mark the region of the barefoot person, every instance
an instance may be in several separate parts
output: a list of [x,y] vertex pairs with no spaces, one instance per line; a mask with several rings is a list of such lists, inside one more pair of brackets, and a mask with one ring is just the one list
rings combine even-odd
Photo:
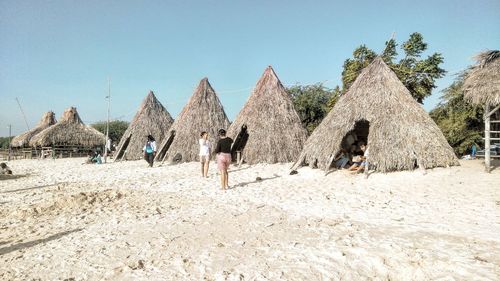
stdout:
[[204,131],[200,134],[201,138],[199,140],[200,150],[199,154],[201,166],[202,177],[207,178],[208,178],[208,172],[210,159],[210,155],[211,145],[208,139],[208,133]]
[[217,144],[215,151],[217,155],[217,162],[218,168],[221,173],[221,186],[222,190],[226,190],[228,186],[228,174],[227,170],[231,162],[231,145],[233,141],[232,139],[226,136],[226,132],[224,129],[220,129],[218,133],[220,138]]
[[148,135],[147,137],[147,141],[143,149],[144,155],[144,159],[149,163],[149,167],[153,167],[153,164],[154,158],[156,154],[156,143],[154,138],[152,135]]

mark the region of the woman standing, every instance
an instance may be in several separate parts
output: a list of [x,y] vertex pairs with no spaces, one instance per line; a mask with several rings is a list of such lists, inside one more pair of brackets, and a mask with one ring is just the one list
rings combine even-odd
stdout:
[[226,132],[224,129],[220,129],[218,132],[220,138],[217,144],[215,151],[217,155],[217,162],[218,168],[221,173],[221,186],[222,190],[226,190],[228,186],[228,168],[231,162],[231,145],[234,141],[232,139],[226,136]]
[[154,138],[152,135],[148,135],[147,137],[147,141],[143,149],[144,155],[144,159],[149,163],[149,167],[153,167],[153,163],[157,148],[156,147],[156,143]]
[[199,140],[200,149],[199,154],[201,166],[202,177],[207,178],[208,178],[208,173],[210,157],[210,153],[211,145],[209,141],[208,140],[208,133],[204,131],[200,134],[201,138]]

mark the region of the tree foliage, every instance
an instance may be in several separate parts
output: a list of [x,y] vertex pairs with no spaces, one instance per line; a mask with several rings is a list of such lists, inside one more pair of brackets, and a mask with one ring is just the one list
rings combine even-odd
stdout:
[[9,137],[0,137],[0,147],[1,149],[5,149],[9,148],[9,141],[10,141]]
[[290,87],[287,89],[290,94],[296,109],[301,119],[302,123],[310,133],[312,132],[327,114],[331,108],[329,105],[331,104],[332,100],[338,98],[338,92],[340,92],[339,88],[333,89],[326,88],[321,82],[313,85],[297,85]]
[[457,155],[462,155],[466,152],[468,147],[473,144],[479,145],[483,143],[482,137],[482,133],[484,129],[483,116],[484,110],[479,106],[474,106],[466,102],[464,99],[462,87],[463,83],[463,76],[460,76],[447,88],[443,90],[443,95],[438,106],[430,112],[430,115],[438,125]]
[[[436,87],[435,81],[444,76],[445,72],[440,66],[443,62],[443,58],[441,54],[435,53],[425,58],[421,58],[423,52],[427,50],[427,43],[424,42],[423,37],[420,33],[413,33],[408,40],[401,45],[401,48],[404,53],[404,57],[397,61],[398,54],[396,41],[391,39],[385,43],[385,48],[381,55],[382,58],[395,73],[402,82],[408,89],[412,95],[418,102],[422,103],[425,98],[432,94],[432,90]],[[342,76],[342,93],[346,92],[360,73],[362,69],[372,62],[377,56],[375,52],[364,45],[362,45],[354,50],[353,57],[348,59],[344,62]]]
[[[129,122],[117,120],[115,121],[111,121],[109,124],[109,136],[114,144],[118,144],[118,143],[126,130],[128,128]],[[91,124],[94,128],[104,134],[106,134],[106,121],[102,121]]]

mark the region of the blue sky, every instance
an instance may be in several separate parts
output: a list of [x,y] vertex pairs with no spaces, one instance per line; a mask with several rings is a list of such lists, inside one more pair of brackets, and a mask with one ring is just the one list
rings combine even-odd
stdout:
[[65,108],[75,105],[86,124],[106,119],[107,79],[111,78],[112,105],[111,114],[113,119],[130,120],[150,88],[174,117],[178,114],[200,80],[206,75],[219,95],[231,121],[236,116],[267,65],[272,65],[284,84],[309,84],[324,81],[326,86],[332,87],[339,84],[343,62],[358,45],[364,44],[380,53],[385,42],[395,31],[397,43],[404,42],[413,31],[421,32],[429,47],[429,53],[441,52],[446,60],[443,66],[449,73],[437,82],[438,87],[424,105],[426,110],[432,109],[439,101],[440,91],[451,83],[456,73],[473,63],[472,56],[483,49],[500,49],[500,1],[258,1],[228,1],[222,0],[184,1],[15,1],[0,0],[0,136],[8,135],[7,125],[12,123],[14,135],[27,129],[15,99],[19,98],[31,127],[37,123],[43,112],[53,109],[58,119]]

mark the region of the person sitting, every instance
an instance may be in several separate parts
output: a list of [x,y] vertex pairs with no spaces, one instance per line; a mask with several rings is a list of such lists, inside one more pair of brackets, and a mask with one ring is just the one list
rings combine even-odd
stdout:
[[6,163],[0,163],[0,174],[3,175],[12,175],[12,170],[8,167]]
[[341,149],[340,151],[334,159],[335,165],[335,167],[338,169],[342,169],[347,168],[349,167],[345,167],[348,165],[349,159],[347,152],[345,149]]
[[92,163],[98,164],[102,164],[102,161],[100,153],[97,151],[95,151],[92,159]]
[[363,172],[366,167],[367,167],[368,163],[367,164],[368,151],[368,147],[364,143],[360,145],[360,149],[362,150],[363,154],[363,155],[358,157],[355,162],[354,158],[353,160],[353,164],[349,169],[349,171],[354,171],[352,172],[358,173]]

